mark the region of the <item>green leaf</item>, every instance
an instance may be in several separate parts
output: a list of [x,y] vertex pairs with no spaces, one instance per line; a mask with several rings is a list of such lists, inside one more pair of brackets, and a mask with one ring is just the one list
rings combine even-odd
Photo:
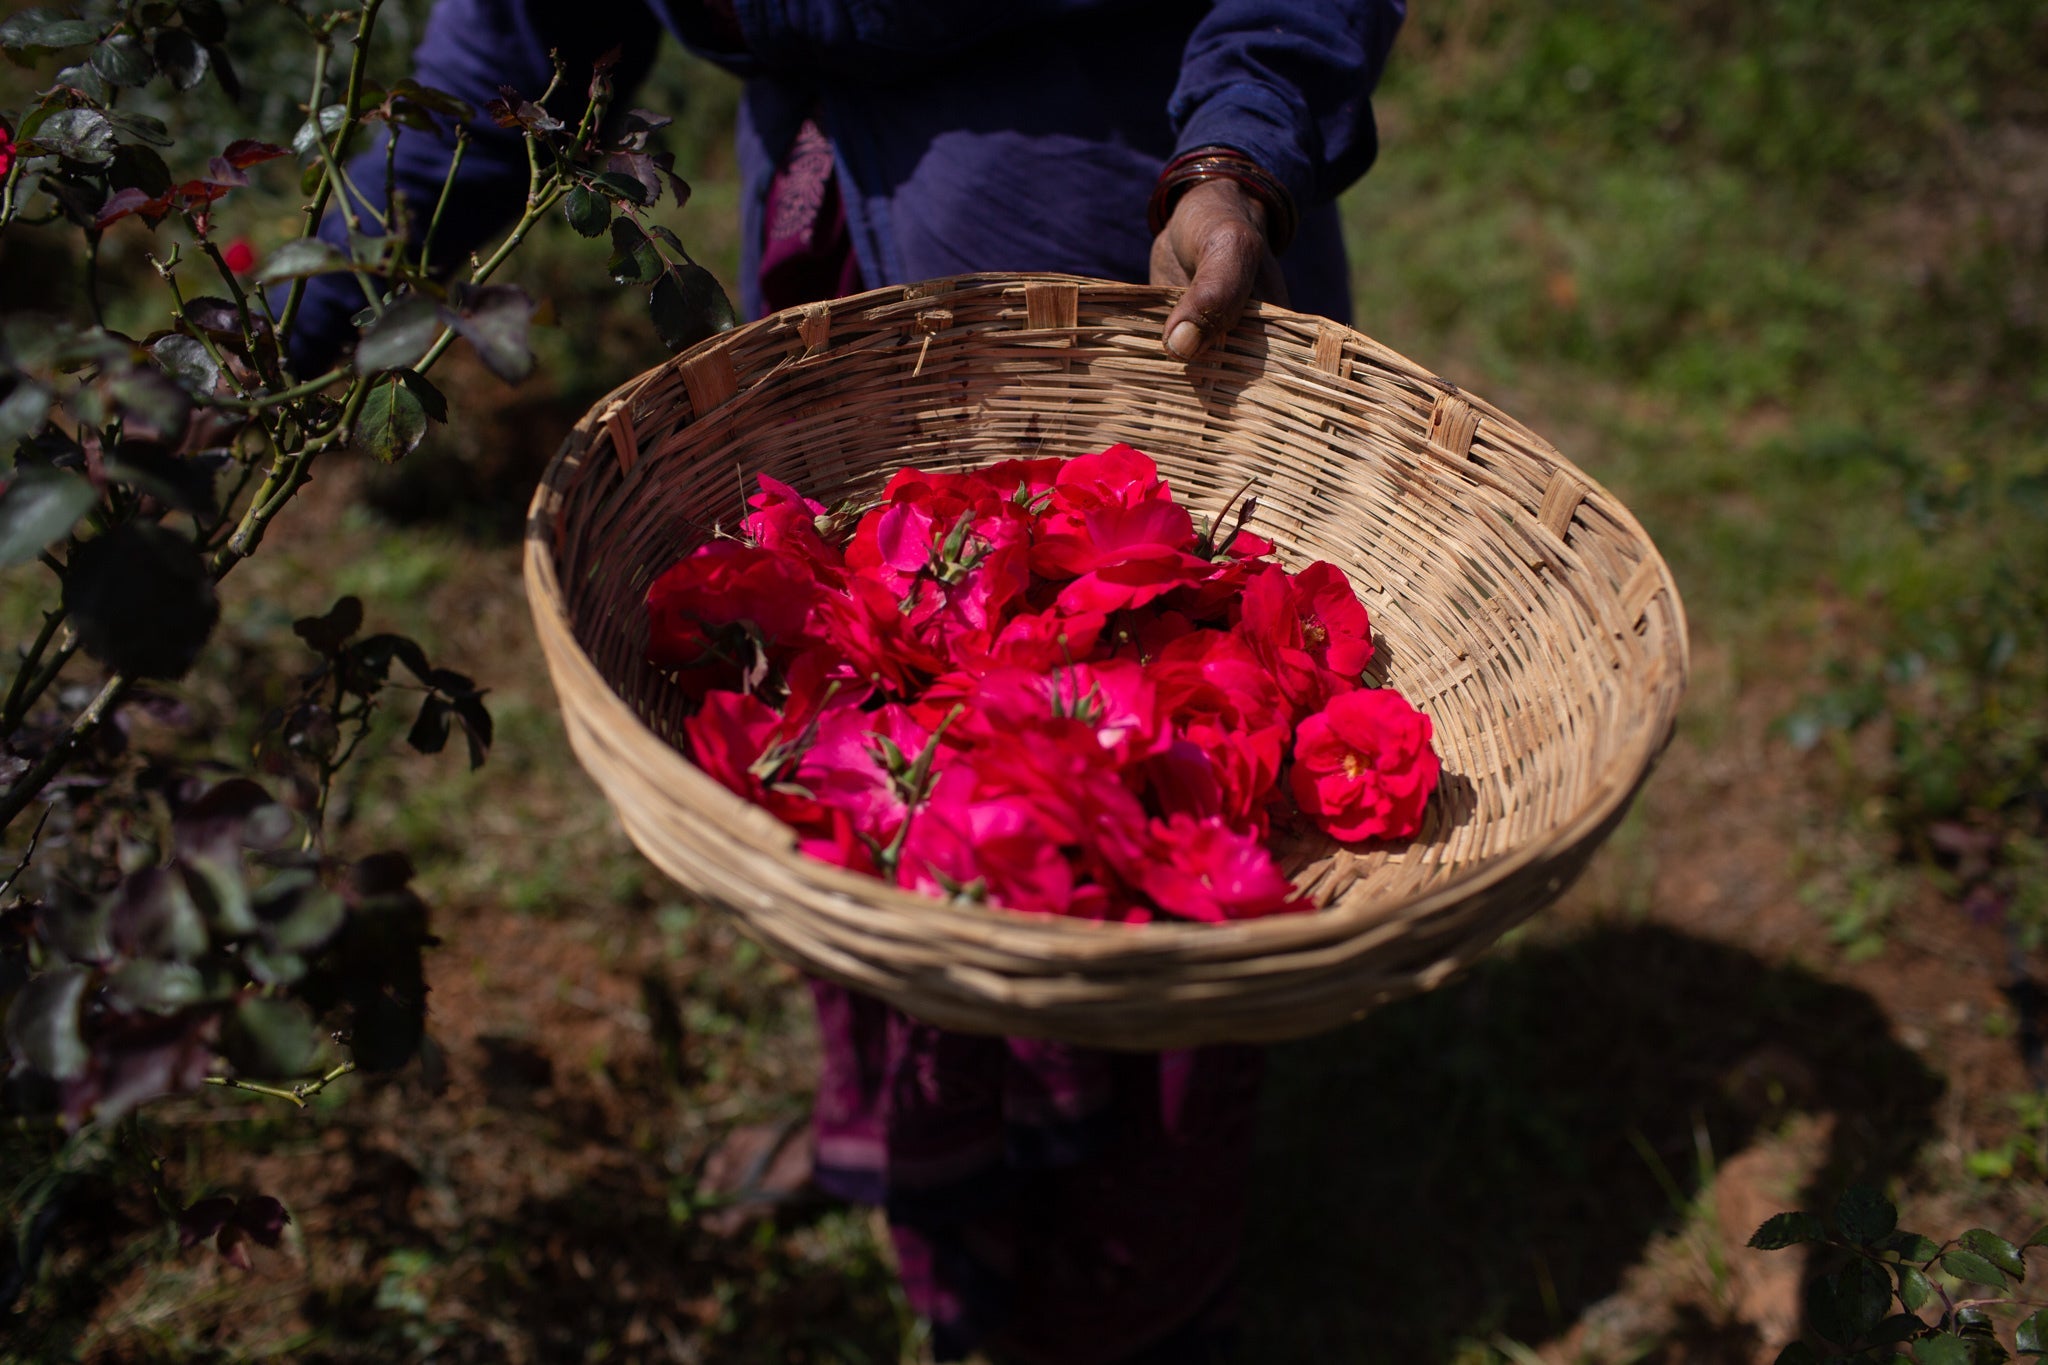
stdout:
[[184,27],[203,43],[219,43],[226,38],[228,30],[227,16],[220,0],[179,0],[178,8]]
[[95,25],[66,17],[45,9],[32,8],[13,15],[0,25],[0,47],[10,51],[34,49],[56,49],[93,43],[99,39],[100,31]]
[[1914,1347],[1914,1358],[1921,1365],[1972,1365],[1971,1354],[1967,1344],[1958,1337],[1943,1335],[1925,1339],[1916,1343]]
[[103,456],[103,471],[108,479],[124,483],[158,499],[166,505],[198,517],[210,517],[216,509],[215,487],[217,467],[200,460],[174,457],[161,444],[141,442],[124,442]]
[[302,955],[288,951],[274,950],[259,942],[246,944],[242,953],[242,960],[252,980],[265,985],[288,986],[303,979],[307,973],[309,965]]
[[17,993],[6,1017],[6,1037],[17,1058],[58,1081],[73,1079],[83,1074],[91,1057],[80,1031],[81,1008],[91,973],[82,967],[67,967],[34,976]]
[[1909,1312],[1917,1312],[1935,1298],[1935,1289],[1928,1277],[1918,1268],[1908,1265],[1900,1265],[1895,1268],[1898,1279],[1898,1296],[1901,1303]]
[[417,447],[427,430],[427,418],[419,400],[399,379],[387,378],[374,383],[358,418],[355,436],[358,447],[386,463],[396,462]]
[[177,91],[184,92],[194,89],[204,80],[212,64],[210,50],[190,34],[176,29],[166,29],[157,34],[154,44],[156,62]]
[[89,166],[106,165],[112,160],[116,143],[114,127],[102,113],[88,108],[69,108],[52,113],[36,130],[33,140],[35,144],[67,160]]
[[134,1009],[154,1013],[169,1013],[205,998],[206,992],[200,972],[190,964],[138,958],[125,964],[113,974],[109,981],[111,992]]
[[110,935],[110,903],[104,898],[92,902],[63,904],[47,903],[38,916],[37,932],[48,945],[73,963],[103,963],[113,957],[114,951]]
[[616,283],[623,285],[653,282],[662,275],[663,263],[656,249],[643,232],[631,220],[620,218],[611,223],[611,232],[614,250],[607,267]]
[[217,82],[230,101],[240,103],[242,86],[227,52],[223,47],[209,44],[206,49],[210,60],[211,68]]
[[447,91],[422,85],[411,78],[402,78],[391,85],[389,93],[392,97],[462,122],[475,120],[476,110],[469,102]]
[[111,95],[111,88],[87,62],[66,67],[58,71],[54,79],[57,86],[67,87],[76,91],[92,103],[103,105]]
[[1964,1248],[1977,1254],[2001,1271],[2015,1279],[2024,1279],[2025,1267],[2019,1248],[1989,1230],[1979,1228],[1966,1231],[1959,1240]]
[[42,429],[52,405],[53,399],[50,390],[32,380],[21,377],[0,401],[0,455],[10,451],[17,443]]
[[1866,1336],[1884,1320],[1891,1304],[1892,1284],[1890,1276],[1875,1263],[1857,1257],[1844,1267],[1835,1278],[1835,1301],[1839,1322],[1849,1335],[1843,1340],[1858,1340]]
[[118,33],[107,38],[96,46],[89,60],[94,70],[114,85],[136,87],[146,84],[155,71],[155,64],[140,39],[129,33]]
[[165,149],[174,145],[174,140],[163,122],[154,117],[133,111],[103,111],[121,141]]
[[332,104],[321,108],[317,117],[308,117],[295,133],[291,144],[294,154],[305,156],[314,152],[321,138],[330,137],[347,122],[347,108],[340,104]]
[[1795,1340],[1787,1345],[1775,1359],[1774,1365],[1820,1365],[1822,1358],[1816,1350],[1806,1342]]
[[432,421],[444,424],[448,421],[448,410],[446,397],[438,388],[417,371],[408,369],[394,371],[399,379],[419,402],[427,417]]
[[438,335],[442,326],[441,308],[432,299],[413,295],[393,305],[364,333],[356,348],[353,363],[357,373],[364,375],[411,367],[422,357]]
[[611,220],[611,209],[608,200],[580,186],[571,191],[565,200],[565,215],[572,228],[584,237],[596,237],[605,231]]
[[186,391],[196,397],[205,397],[212,392],[220,376],[220,369],[204,345],[193,337],[174,333],[160,338],[150,345],[150,352],[159,365]]
[[486,368],[506,383],[517,383],[530,375],[535,361],[528,340],[535,304],[522,288],[510,285],[465,286],[452,291],[449,299],[455,311],[450,320],[453,329],[473,346]]
[[340,929],[346,917],[346,905],[339,896],[316,884],[306,888],[283,904],[263,906],[267,936],[279,950],[293,952],[311,951],[328,942]]
[[196,544],[189,538],[163,525],[129,522],[80,546],[72,555],[63,586],[63,598],[86,654],[114,669],[146,677],[172,679],[182,676],[196,659],[218,618],[219,608],[212,578]]
[[673,350],[682,350],[735,325],[735,313],[721,286],[707,270],[688,261],[667,268],[649,293],[650,316],[663,342]]
[[613,172],[605,172],[594,177],[594,185],[609,196],[639,206],[646,206],[650,201],[647,186],[635,176]]
[[297,1000],[256,997],[240,1001],[223,1032],[222,1050],[239,1075],[261,1079],[287,1079],[306,1075],[312,1068],[322,1046],[323,1035],[306,1006]]
[[2039,1355],[2048,1354],[2048,1309],[2043,1309],[2022,1320],[2017,1326],[2015,1336],[2016,1349],[2020,1355]]
[[1806,1285],[1803,1297],[1806,1323],[1812,1332],[1834,1344],[1847,1346],[1856,1335],[1846,1320],[1839,1300],[1836,1280],[1818,1276]]
[[105,381],[106,391],[122,412],[129,432],[139,434],[137,428],[145,427],[172,443],[182,436],[190,409],[190,397],[163,372],[153,367],[134,367],[108,374]]
[[1941,1247],[1931,1239],[1920,1234],[1904,1231],[1896,1231],[1878,1243],[1879,1249],[1896,1252],[1902,1260],[1923,1264],[1932,1260],[1940,1253]]
[[1895,1230],[1897,1218],[1895,1206],[1877,1190],[1861,1185],[1848,1188],[1837,1202],[1834,1212],[1835,1223],[1850,1240],[1866,1246],[1875,1243]]
[[1866,1341],[1873,1346],[1895,1344],[1912,1340],[1927,1331],[1927,1323],[1911,1313],[1900,1313],[1885,1318],[1871,1329],[1866,1337]]
[[[115,190],[102,206],[95,221],[96,227],[116,220],[109,217],[119,208],[121,217],[129,212],[160,211],[153,202],[171,190],[173,184],[168,166],[152,147],[124,143],[118,147],[106,173],[108,185]],[[129,190],[136,191],[131,195],[122,193]]]
[[0,497],[0,568],[32,561],[49,545],[65,536],[97,498],[89,482],[73,472],[37,465],[20,466]]
[[1764,1222],[1750,1238],[1747,1245],[1753,1249],[1768,1251],[1783,1249],[1792,1245],[1825,1240],[1825,1229],[1818,1216],[1805,1212],[1788,1212],[1775,1215]]
[[330,244],[317,238],[299,238],[285,243],[269,254],[254,278],[258,284],[269,284],[349,270],[351,263]]
[[2005,1288],[2006,1279],[1996,1266],[1979,1254],[1965,1250],[1947,1252],[1940,1259],[1941,1269],[1960,1279],[1988,1286]]

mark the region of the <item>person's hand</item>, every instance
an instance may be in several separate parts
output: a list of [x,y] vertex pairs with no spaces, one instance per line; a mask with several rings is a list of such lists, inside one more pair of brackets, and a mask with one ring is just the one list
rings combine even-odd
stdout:
[[1181,194],[1164,229],[1155,237],[1149,261],[1152,284],[1187,286],[1184,293],[1167,318],[1162,337],[1167,351],[1180,359],[1189,360],[1235,325],[1249,299],[1285,304],[1288,298],[1277,260],[1267,244],[1265,205],[1236,181],[1219,179],[1199,182]]

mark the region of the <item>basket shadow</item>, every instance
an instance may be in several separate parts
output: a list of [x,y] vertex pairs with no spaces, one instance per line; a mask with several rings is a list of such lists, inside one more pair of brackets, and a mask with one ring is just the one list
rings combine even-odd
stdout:
[[[1490,959],[1439,992],[1386,1008],[1342,1032],[1272,1050],[1246,1254],[1246,1339],[1261,1362],[1447,1361],[1498,1334],[1530,1344],[1555,1338],[1616,1289],[1652,1239],[1692,1219],[1714,1169],[1795,1112],[1832,1113],[1831,1148],[1809,1191],[1780,1207],[1809,1207],[1849,1182],[1883,1183],[1930,1137],[1942,1081],[1890,1035],[1887,1019],[1870,996],[1741,950],[1658,926],[1606,926]],[[1750,1228],[1720,1230],[1738,1247]]]

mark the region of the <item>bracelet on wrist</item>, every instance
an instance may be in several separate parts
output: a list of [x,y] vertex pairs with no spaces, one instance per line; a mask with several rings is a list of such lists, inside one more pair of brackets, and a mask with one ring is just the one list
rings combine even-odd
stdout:
[[1210,180],[1229,180],[1239,185],[1263,205],[1266,219],[1265,232],[1269,246],[1276,255],[1285,250],[1295,233],[1299,217],[1292,197],[1279,179],[1242,153],[1223,147],[1202,147],[1182,154],[1170,161],[1158,178],[1148,204],[1148,224],[1155,235],[1163,231],[1179,198],[1195,185]]

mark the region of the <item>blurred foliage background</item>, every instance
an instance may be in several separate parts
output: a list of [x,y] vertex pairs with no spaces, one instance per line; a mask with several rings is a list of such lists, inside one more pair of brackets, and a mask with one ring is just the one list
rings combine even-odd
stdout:
[[[1577,894],[1460,984],[1327,1039],[1276,1050],[1248,1291],[1248,1361],[1755,1360],[1797,1320],[1740,1262],[1746,1189],[1776,1209],[1833,1180],[1891,1181],[1923,1227],[1965,1217],[2013,1232],[2043,1215],[2037,957],[2048,922],[2048,71],[2048,12],[2035,0],[1560,0],[1416,5],[1381,92],[1382,160],[1346,198],[1359,328],[1521,416],[1636,510],[1672,564],[1692,616],[1698,679],[1667,769]],[[421,1079],[326,1097],[304,1117],[194,1100],[175,1116],[187,1186],[294,1191],[291,1253],[245,1277],[161,1243],[145,1211],[107,1245],[71,1247],[3,1359],[884,1360],[917,1355],[872,1224],[856,1212],[807,1210],[725,1233],[707,1221],[707,1160],[734,1130],[800,1120],[811,1048],[801,986],[647,871],[571,762],[523,618],[515,539],[532,481],[570,421],[663,353],[638,307],[605,278],[605,247],[554,223],[513,275],[551,305],[535,378],[511,391],[473,365],[446,376],[460,420],[399,466],[336,470],[237,589],[191,697],[200,743],[233,750],[296,665],[274,644],[282,622],[355,591],[493,690],[499,747],[476,776],[385,748],[340,800],[348,838],[409,848],[446,941],[433,966],[446,1092]],[[734,81],[670,48],[635,103],[679,116],[669,140],[695,197],[666,221],[735,293]],[[252,27],[234,53],[247,95],[233,110],[210,87],[149,110],[204,143],[291,136],[304,77]],[[0,239],[0,309],[74,309],[79,270],[53,233]],[[297,203],[279,176],[272,197],[240,192],[231,221],[259,252],[296,231]],[[142,307],[148,239],[138,226],[109,235],[106,277]],[[382,31],[395,58],[416,39],[425,0],[405,0]],[[34,624],[0,581],[0,622],[12,638]]]

